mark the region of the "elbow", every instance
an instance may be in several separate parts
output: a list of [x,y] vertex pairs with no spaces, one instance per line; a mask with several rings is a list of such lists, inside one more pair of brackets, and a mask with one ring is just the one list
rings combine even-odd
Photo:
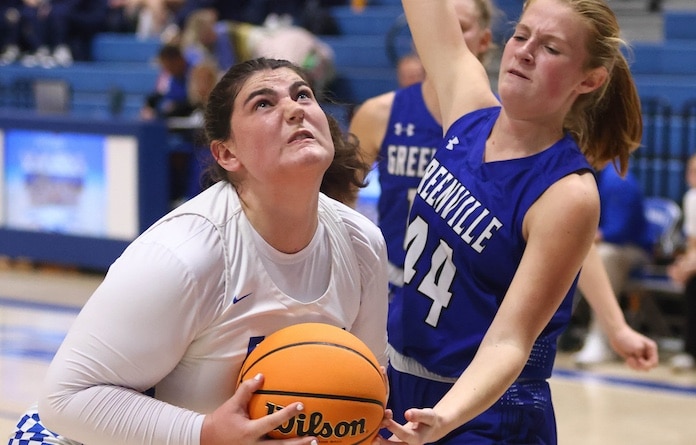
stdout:
[[55,402],[56,398],[49,395],[45,395],[38,400],[38,408],[39,416],[44,427],[49,430],[58,434],[60,434],[60,424],[61,424],[59,412],[56,408]]

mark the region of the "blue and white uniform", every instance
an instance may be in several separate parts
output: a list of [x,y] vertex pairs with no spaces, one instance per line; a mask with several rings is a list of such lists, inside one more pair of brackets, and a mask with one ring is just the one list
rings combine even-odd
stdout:
[[[549,186],[569,174],[592,170],[573,139],[568,135],[544,151],[528,157],[488,163],[483,163],[486,141],[501,109],[494,107],[475,111],[462,117],[451,126],[419,186],[413,203],[406,240],[408,247],[404,270],[404,286],[395,294],[390,307],[388,327],[390,344],[393,350],[391,377],[391,403],[397,422],[407,408],[422,406],[433,406],[471,362],[507,291],[525,250],[522,226],[527,211]],[[546,379],[550,377],[555,356],[557,337],[568,324],[571,314],[575,281],[560,307],[535,343],[529,359],[518,380],[494,406],[480,416],[450,434],[459,438],[444,443],[477,443],[476,437],[490,437],[479,443],[554,443],[555,423]],[[539,439],[533,421],[548,425],[541,436],[548,434],[548,441]],[[541,421],[528,415],[541,415]]]
[[442,127],[435,120],[425,105],[422,92],[422,85],[420,83],[395,91],[386,133],[381,145],[377,164],[381,192],[378,202],[378,224],[386,240],[390,266],[389,275],[391,285],[401,286],[403,282],[403,268],[405,253],[404,242],[409,212],[413,196],[423,174],[443,136]]
[[[238,195],[230,183],[220,182],[165,216],[134,241],[111,267],[103,282],[80,312],[49,368],[39,411],[48,428],[82,443],[198,445],[204,415],[216,409],[234,394],[239,371],[248,351],[268,335],[284,327],[305,322],[322,322],[343,328],[365,341],[382,365],[386,365],[387,274],[386,249],[380,230],[359,212],[320,194],[318,227],[313,240],[299,253],[285,254],[270,247],[253,228],[242,209]],[[50,436],[31,412],[9,444],[72,443]],[[141,394],[154,387],[154,397]]]

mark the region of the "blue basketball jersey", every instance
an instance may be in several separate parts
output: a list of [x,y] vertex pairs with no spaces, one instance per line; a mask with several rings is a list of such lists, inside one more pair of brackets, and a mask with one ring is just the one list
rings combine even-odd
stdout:
[[389,262],[402,269],[405,255],[404,240],[412,198],[424,172],[443,136],[442,128],[435,120],[426,107],[422,94],[421,83],[395,91],[387,130],[381,146],[378,161],[378,168],[381,191],[378,202],[378,223],[386,240]]
[[[390,306],[389,325],[389,341],[396,351],[415,360],[432,372],[447,377],[457,377],[468,366],[497,311],[516,271],[525,249],[522,227],[524,217],[530,207],[548,187],[563,177],[575,172],[593,171],[571,136],[565,137],[546,150],[525,158],[483,163],[485,144],[500,111],[499,106],[472,112],[455,122],[445,136],[419,186],[412,207],[406,240],[407,250],[404,269],[404,287],[397,291]],[[551,374],[556,348],[556,339],[569,322],[575,282],[567,294],[562,305],[536,342],[521,377],[527,378],[548,378]]]

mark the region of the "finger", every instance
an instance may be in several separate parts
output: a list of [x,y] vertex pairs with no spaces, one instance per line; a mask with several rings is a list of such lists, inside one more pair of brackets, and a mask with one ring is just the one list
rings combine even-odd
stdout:
[[646,371],[651,369],[656,366],[656,362],[644,357],[640,356],[629,356],[626,362],[628,366],[635,370],[642,371]]
[[400,424],[392,420],[388,421],[384,427],[392,434],[388,441],[384,442],[379,442],[383,445],[394,445],[394,443],[409,443],[409,439],[411,439],[414,437],[414,433],[411,428],[411,424],[407,424],[406,426]]
[[262,374],[259,373],[251,379],[242,382],[235,393],[235,396],[239,402],[240,405],[246,408],[248,406],[254,392],[261,388],[264,379]]
[[642,370],[639,362],[636,358],[632,356],[628,356],[625,361],[627,366],[634,370]]
[[[259,418],[254,421],[260,430],[263,430],[265,434],[271,431],[281,425],[287,422],[299,413],[303,412],[304,408],[303,404],[300,402],[294,402],[280,410],[268,415]],[[310,439],[313,437],[307,437]]]
[[417,424],[422,423],[429,425],[433,423],[434,414],[433,410],[429,408],[423,409],[417,409],[413,408],[406,411],[405,418],[410,422],[416,424],[415,427],[417,427]]

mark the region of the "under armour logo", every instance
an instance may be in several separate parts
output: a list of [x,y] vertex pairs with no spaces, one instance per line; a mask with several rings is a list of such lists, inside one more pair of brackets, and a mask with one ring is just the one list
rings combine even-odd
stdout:
[[406,132],[406,136],[410,137],[414,135],[414,132],[415,126],[413,123],[409,123],[404,127],[402,123],[401,122],[397,122],[394,126],[394,131],[395,135],[400,136],[404,131]]
[[454,136],[448,140],[446,147],[446,149],[451,150],[453,150],[454,146],[455,145],[459,144],[459,140],[457,136]]

